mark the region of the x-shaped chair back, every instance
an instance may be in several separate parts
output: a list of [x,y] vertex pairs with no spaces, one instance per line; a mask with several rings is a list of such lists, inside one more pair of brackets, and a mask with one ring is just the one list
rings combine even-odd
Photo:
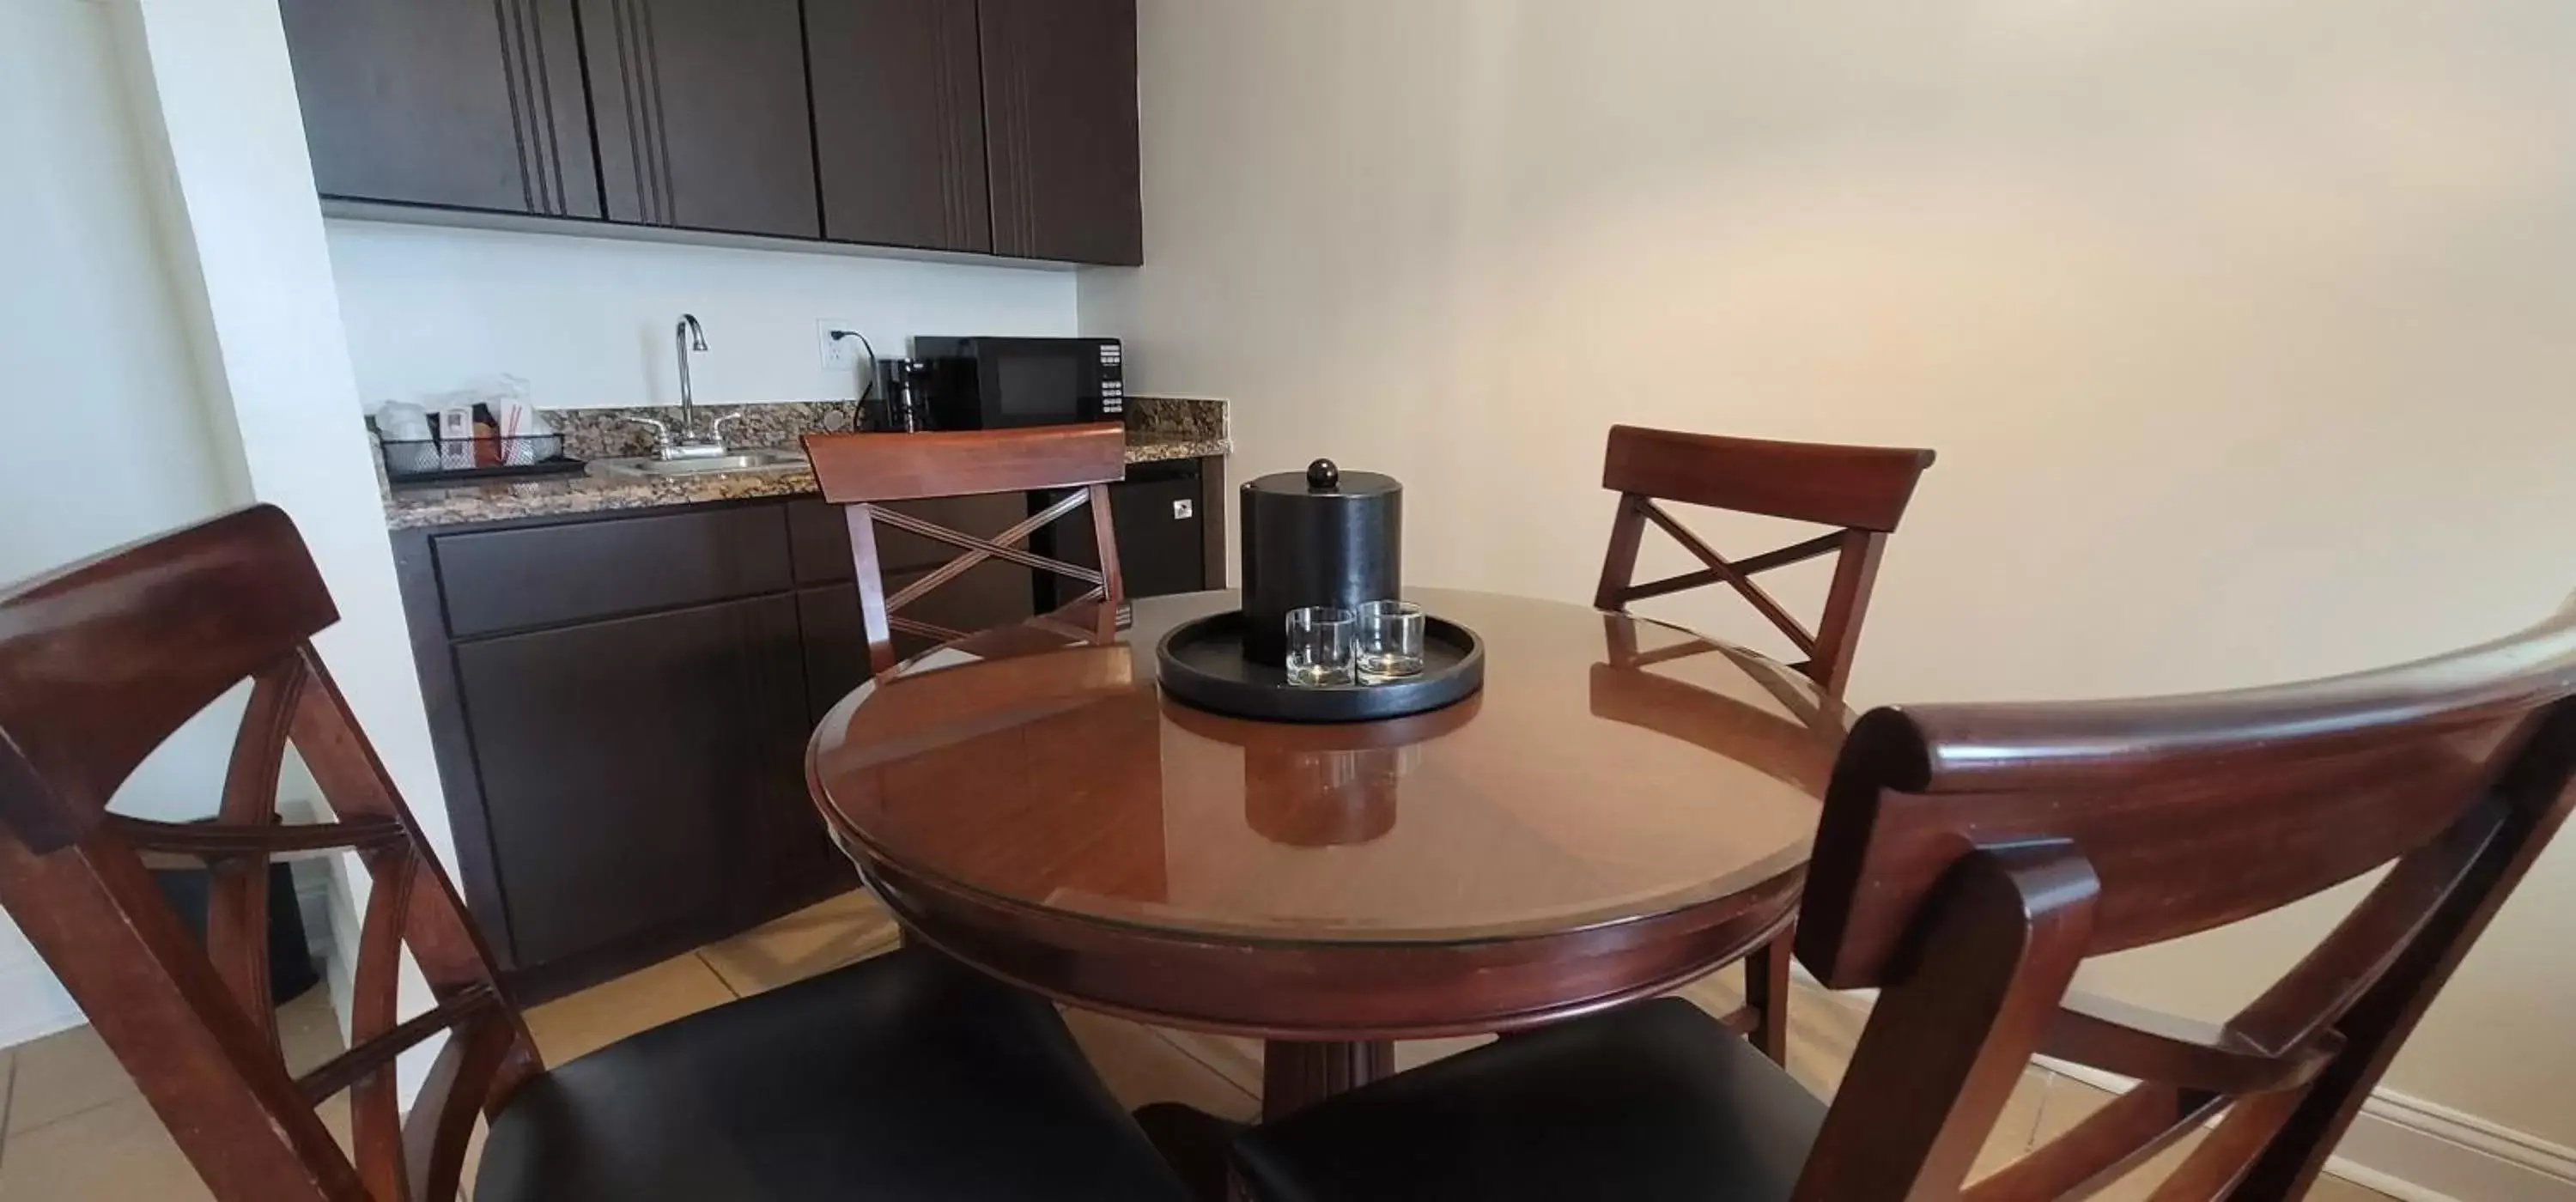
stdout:
[[[451,1202],[479,1116],[493,1115],[544,1067],[483,940],[310,640],[340,616],[302,539],[284,511],[262,504],[133,544],[0,591],[0,903],[60,979],[214,1197],[222,1202]],[[351,961],[350,1050],[310,1070],[291,1070],[282,1055],[270,982],[268,913],[293,899],[270,895],[272,863],[353,853],[371,881]],[[245,681],[249,687],[213,818],[173,824],[109,812],[109,800],[156,746]],[[285,750],[291,743],[323,794],[332,820],[286,824],[274,812]],[[163,898],[147,868],[203,871],[209,883],[202,937]],[[397,1083],[397,1058],[439,1035],[446,1036],[408,1108]],[[406,951],[427,983],[433,1005],[407,1018],[399,1014]],[[348,1096],[345,1148],[315,1108],[341,1093]]]
[[[954,433],[808,435],[803,441],[824,499],[845,508],[872,674],[886,673],[898,662],[891,636],[898,630],[948,644],[975,634],[917,620],[899,612],[918,598],[989,560],[1001,560],[1089,584],[1089,592],[1033,622],[1077,638],[1105,641],[1114,637],[1117,608],[1125,600],[1105,486],[1124,476],[1125,435],[1118,423]],[[969,534],[884,507],[885,502],[1061,489],[1073,491],[990,538]],[[874,526],[878,523],[962,549],[963,553],[887,596]],[[1036,553],[1019,546],[1037,531],[1088,505],[1101,564],[1094,569]]]
[[[2176,1148],[2179,1164],[2132,1186],[2155,1202],[2273,1202],[2304,1197],[2432,1001],[2576,805],[2576,604],[2518,634],[2429,660],[2312,682],[2201,695],[2075,702],[1925,705],[1878,709],[1860,718],[1841,750],[1820,823],[1801,912],[1798,958],[1828,988],[1879,993],[1792,1198],[2050,1202],[2091,1197]],[[2171,941],[2251,918],[2384,868],[2331,931],[2234,1016],[2216,1023],[2146,1010],[2070,988],[2084,959]],[[2125,1094],[1962,1189],[2034,1053],[2137,1081]]]
[[[1883,549],[1935,452],[1922,449],[1881,448],[1765,441],[1617,426],[1609,434],[1603,487],[1622,494],[1594,604],[1604,610],[1623,611],[1634,601],[1722,583],[1736,590],[1808,658],[1794,666],[1834,697],[1842,694]],[[1657,503],[1671,501],[1834,526],[1832,531],[1787,547],[1738,560],[1723,558]],[[1753,576],[1830,553],[1839,555],[1821,623],[1812,633],[1752,580]],[[1665,531],[1705,566],[1697,570],[1643,583],[1633,582],[1643,530],[1649,522]]]

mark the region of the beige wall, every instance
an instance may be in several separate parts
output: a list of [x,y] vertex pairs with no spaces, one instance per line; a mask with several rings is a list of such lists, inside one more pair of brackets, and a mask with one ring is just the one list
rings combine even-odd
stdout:
[[[1602,431],[1616,420],[1765,436],[1925,445],[1941,452],[1889,560],[1854,687],[1857,700],[2078,696],[2224,686],[2361,667],[2497,634],[2544,614],[2576,583],[2576,7],[2557,0],[2429,4],[2414,0],[1929,0],[1925,3],[1481,0],[1144,0],[1142,50],[1148,268],[1084,275],[1085,330],[1126,336],[1137,391],[1234,397],[1242,471],[1276,471],[1326,453],[1408,482],[1408,579],[1587,597],[1610,510],[1597,482]],[[2569,919],[2576,906],[2576,845],[2555,853],[2497,926],[2391,1080],[2397,1088],[2563,1143],[2576,1143]],[[2097,987],[2202,1012],[2230,1005],[2325,919],[2313,911],[2243,933],[2097,967]],[[1714,598],[1671,611],[1725,633],[1760,632]],[[1719,543],[1758,550],[1762,529],[1712,520]]]

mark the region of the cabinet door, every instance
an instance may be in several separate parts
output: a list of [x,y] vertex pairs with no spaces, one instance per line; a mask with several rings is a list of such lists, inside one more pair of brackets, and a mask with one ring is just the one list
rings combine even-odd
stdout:
[[824,237],[831,240],[979,252],[993,249],[984,146],[984,114],[975,5],[958,0],[807,0],[807,43]]
[[[805,653],[809,717],[816,721],[869,675],[869,661],[843,510],[817,500],[791,502],[787,511]],[[1022,565],[990,558],[929,592],[901,611],[904,616],[970,633],[1022,620],[1035,613],[1039,575]],[[936,524],[983,535],[997,534],[1030,514],[1028,494],[1006,493],[897,502],[889,507]],[[876,529],[885,593],[890,597],[962,552],[958,548],[880,524]],[[890,637],[897,658],[913,656],[936,645],[924,636],[896,630]]]
[[281,11],[318,189],[327,197],[598,218],[601,209],[572,0],[283,0]]
[[[1130,599],[1200,591],[1208,586],[1205,559],[1204,483],[1198,472],[1150,471],[1146,464],[1130,468],[1131,479],[1109,485],[1113,533],[1117,542],[1123,584]],[[1086,512],[1082,511],[1055,524],[1044,541],[1047,553],[1084,566],[1098,566],[1097,544]],[[1053,577],[1054,603],[1061,606],[1088,589],[1069,578]]]
[[805,656],[809,721],[819,722],[826,712],[868,677],[868,659],[856,588],[847,583],[803,588],[796,594]]
[[446,626],[458,638],[672,609],[785,590],[792,580],[789,535],[783,507],[773,503],[648,511],[638,516],[590,517],[535,526],[432,536]]
[[1123,265],[1142,262],[1137,95],[1137,30],[1134,0],[982,0],[979,6],[994,252],[1003,255]]
[[1111,487],[1112,526],[1120,553],[1123,580],[1131,597],[1151,597],[1199,591],[1205,588],[1204,542],[1201,481],[1195,476],[1126,481]]
[[799,0],[580,0],[588,77],[598,139],[606,215],[616,221],[812,239],[820,232]]
[[[797,595],[804,629],[809,715],[816,720],[868,676],[868,655],[856,586],[848,582],[804,588]],[[899,615],[970,634],[1020,621],[1035,613],[1037,574],[1019,565],[989,559],[952,580],[945,582],[900,611]],[[890,637],[897,658],[907,658],[936,646],[932,638],[896,629]],[[922,579],[927,571],[889,572],[883,584],[888,595]]]
[[458,677],[517,965],[523,971],[606,949],[682,944],[731,930],[763,905],[768,853],[795,818],[814,839],[821,830],[805,799],[801,754],[809,731],[795,601],[782,594],[457,644]]

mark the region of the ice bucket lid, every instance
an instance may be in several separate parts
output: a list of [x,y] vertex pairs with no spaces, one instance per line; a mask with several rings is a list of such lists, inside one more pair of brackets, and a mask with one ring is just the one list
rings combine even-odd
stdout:
[[1344,472],[1330,459],[1319,459],[1302,471],[1278,472],[1259,477],[1243,485],[1244,491],[1266,495],[1330,497],[1367,497],[1402,491],[1402,484],[1391,476],[1370,472]]

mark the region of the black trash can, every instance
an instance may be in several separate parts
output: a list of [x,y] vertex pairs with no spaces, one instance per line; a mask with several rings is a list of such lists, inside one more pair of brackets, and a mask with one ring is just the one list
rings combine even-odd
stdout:
[[[274,1003],[281,1006],[306,992],[320,981],[313,964],[289,864],[270,864],[268,920],[270,989]],[[211,873],[204,869],[153,870],[153,875],[162,895],[185,926],[204,946],[210,897]]]

